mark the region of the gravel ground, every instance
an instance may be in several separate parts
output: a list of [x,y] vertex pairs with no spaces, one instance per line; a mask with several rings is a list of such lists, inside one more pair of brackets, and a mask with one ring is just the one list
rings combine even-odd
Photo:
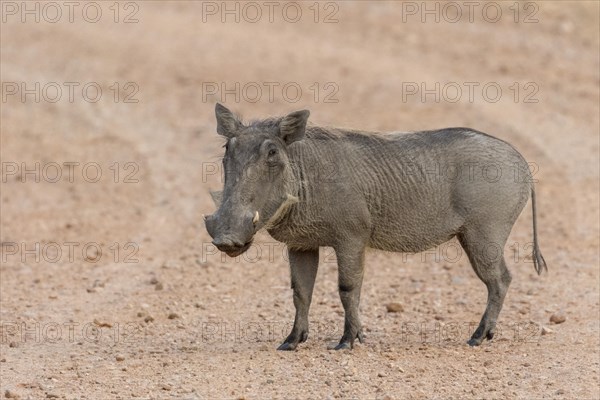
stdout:
[[[459,398],[514,399],[550,398],[599,399],[599,365],[599,2],[482,3],[471,12],[460,2],[461,20],[453,24],[456,12],[438,2],[439,24],[421,2],[376,2],[302,3],[300,21],[294,22],[296,8],[278,2],[269,22],[269,8],[260,2],[261,17],[246,3],[227,3],[240,17],[223,13],[222,2],[100,2],[75,6],[71,23],[67,6],[58,1],[61,18],[43,2],[26,3],[39,16],[23,14],[22,2],[2,2],[3,19],[1,30],[2,133],[0,328],[0,397],[28,399],[365,398],[392,399]],[[506,252],[513,278],[494,340],[474,349],[465,345],[485,308],[486,291],[454,241],[420,255],[369,251],[360,307],[367,341],[349,353],[327,350],[342,334],[343,312],[336,288],[337,270],[332,250],[324,248],[311,311],[311,337],[293,353],[274,351],[292,325],[293,307],[285,249],[262,232],[247,254],[231,260],[213,250],[200,215],[215,210],[208,192],[221,186],[218,170],[223,142],[215,133],[214,102],[220,101],[249,119],[309,108],[313,123],[382,131],[430,129],[465,125],[510,141],[532,163],[536,173],[540,244],[550,272],[538,278],[531,262],[531,208],[527,206],[513,229]],[[502,15],[493,23],[496,4],[501,6]],[[103,13],[94,23],[96,7]]]

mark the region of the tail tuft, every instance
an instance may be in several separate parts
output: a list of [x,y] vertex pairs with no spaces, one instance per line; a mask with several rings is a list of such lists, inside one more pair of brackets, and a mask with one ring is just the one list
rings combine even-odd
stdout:
[[542,270],[544,270],[548,273],[548,269],[544,258],[539,250],[537,243],[534,248],[533,256],[534,264],[535,269],[539,276],[540,274],[541,276]]
[[537,233],[537,218],[536,213],[535,194],[535,190],[532,184],[531,191],[532,204],[533,222],[533,236],[534,242],[533,255],[534,267],[539,276],[540,274],[541,276],[542,270],[548,271],[548,268],[539,248]]

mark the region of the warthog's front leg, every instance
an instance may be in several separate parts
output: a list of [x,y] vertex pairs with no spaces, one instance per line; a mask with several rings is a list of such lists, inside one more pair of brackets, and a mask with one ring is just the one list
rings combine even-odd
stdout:
[[319,256],[319,252],[317,248],[316,250],[305,251],[289,250],[289,260],[291,272],[291,281],[293,292],[293,297],[296,313],[294,324],[291,332],[284,342],[278,348],[278,350],[294,350],[298,344],[307,340],[309,331],[308,326],[308,316],[314,284],[318,268]]
[[360,245],[355,247],[347,246],[343,248],[336,249],[338,264],[339,275],[338,279],[339,293],[345,312],[345,316],[344,333],[339,343],[335,348],[336,350],[353,348],[354,339],[358,338],[361,343],[363,342],[362,329],[359,316],[359,311],[360,295],[363,278],[364,268],[364,246]]

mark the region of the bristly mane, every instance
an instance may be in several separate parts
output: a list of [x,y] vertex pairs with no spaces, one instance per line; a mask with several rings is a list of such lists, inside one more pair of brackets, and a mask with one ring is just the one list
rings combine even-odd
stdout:
[[[306,130],[306,138],[316,140],[334,140],[344,138],[353,139],[362,142],[362,141],[377,140],[375,141],[385,140],[386,135],[376,132],[367,132],[356,130],[314,125],[309,121]],[[243,124],[253,132],[268,132],[273,134],[277,133],[280,124],[284,117],[268,117],[270,118],[252,120]]]
[[277,129],[282,121],[283,117],[272,117],[264,119],[257,120],[253,120],[246,124],[245,126],[254,130],[271,131]]

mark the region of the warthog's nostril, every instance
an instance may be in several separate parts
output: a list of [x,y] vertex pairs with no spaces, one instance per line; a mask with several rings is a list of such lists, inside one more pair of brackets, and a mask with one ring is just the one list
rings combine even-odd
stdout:
[[226,248],[236,248],[234,247],[240,248],[244,246],[244,243],[240,241],[235,239],[223,238],[215,238],[212,243],[216,246],[216,247],[221,249]]
[[212,243],[217,247],[229,247],[233,246],[233,242],[230,240],[226,238],[215,238]]

